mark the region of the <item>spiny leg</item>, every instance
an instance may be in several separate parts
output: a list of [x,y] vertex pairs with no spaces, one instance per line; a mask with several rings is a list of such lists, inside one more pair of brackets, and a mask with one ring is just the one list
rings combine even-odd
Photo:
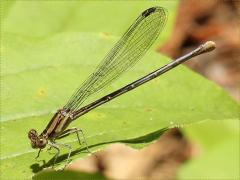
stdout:
[[53,169],[54,167],[54,166],[58,157],[60,153],[60,150],[58,146],[55,142],[49,142],[48,144],[52,147],[56,149],[57,151],[57,152],[54,157],[54,161],[52,167]]
[[71,146],[67,144],[62,144],[54,142],[50,142],[52,143],[49,143],[49,145],[57,150],[57,152],[55,156],[52,168],[53,168],[60,153],[59,145],[60,146],[64,146],[62,147],[68,148],[69,152],[68,153],[67,161],[63,169],[66,167],[69,162],[70,157],[72,150]]
[[[88,152],[89,153],[94,154],[89,150],[87,142],[85,138],[85,136],[82,130],[80,128],[79,130],[81,133],[83,137],[85,145],[86,145],[86,148]],[[78,135],[78,132],[77,133]]]
[[[53,154],[54,153],[48,151],[51,151],[52,147],[49,143],[50,146],[47,148],[47,150],[49,154]],[[51,142],[51,144],[57,144],[55,141],[55,139],[53,139],[49,142]]]
[[84,141],[84,142],[86,146],[87,151],[92,154],[94,154],[89,150],[87,142],[85,138],[85,136],[82,130],[83,129],[75,128],[70,128],[72,129],[68,129],[62,132],[57,138],[58,139],[65,137],[71,134],[76,133],[78,140],[78,141],[81,146],[80,136],[79,138],[79,133],[80,131],[83,137]]
[[62,133],[61,131],[61,134],[58,135],[56,139],[60,139],[74,133],[76,133],[78,140],[79,144],[81,145],[82,144],[78,133],[79,129],[77,128],[71,128],[66,130],[65,129]]
[[67,161],[64,166],[62,170],[66,168],[65,167],[69,164],[69,161],[72,150],[71,146],[67,144],[59,144],[60,146],[64,146],[64,147],[69,149],[68,158],[67,156]]
[[40,155],[40,153],[42,149],[39,149],[37,156],[36,155],[35,159],[39,159],[38,158]]

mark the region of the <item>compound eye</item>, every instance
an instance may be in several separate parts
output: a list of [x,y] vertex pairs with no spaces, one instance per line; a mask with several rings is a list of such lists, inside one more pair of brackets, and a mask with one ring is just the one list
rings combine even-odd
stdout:
[[29,139],[32,139],[33,137],[37,137],[37,135],[38,135],[36,130],[32,129],[31,129],[28,134]]

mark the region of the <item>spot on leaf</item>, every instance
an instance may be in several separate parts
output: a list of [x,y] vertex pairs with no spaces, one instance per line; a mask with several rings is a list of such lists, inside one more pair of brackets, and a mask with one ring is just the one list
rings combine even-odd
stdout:
[[37,92],[37,96],[41,98],[42,97],[46,96],[46,90],[41,88],[41,90],[40,88]]

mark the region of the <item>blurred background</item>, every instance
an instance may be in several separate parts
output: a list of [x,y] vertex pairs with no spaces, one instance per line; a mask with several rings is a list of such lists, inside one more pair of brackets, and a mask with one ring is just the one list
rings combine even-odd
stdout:
[[209,56],[200,56],[200,59],[196,61],[190,61],[185,64],[209,79],[214,81],[218,84],[226,89],[235,99],[239,101],[240,71],[240,61],[239,20],[240,6],[239,1],[231,0],[223,1],[213,0],[209,0],[196,4],[196,1],[192,0],[184,0],[179,2],[179,6],[177,12],[176,20],[173,31],[169,40],[161,47],[157,50],[173,58],[175,58],[188,51],[194,46],[200,43],[208,40],[212,40],[216,42],[218,48]]
[[[239,102],[240,98],[240,33],[239,29],[240,19],[240,1],[232,0],[206,0],[202,1],[192,0],[164,0],[162,1],[117,1],[113,2],[107,1],[68,1],[3,1],[2,16],[3,21],[1,31],[10,33],[10,36],[3,36],[10,39],[15,35],[19,35],[16,41],[26,38],[31,42],[37,42],[58,34],[66,32],[98,33],[104,37],[120,37],[136,17],[143,10],[156,5],[165,7],[169,12],[168,22],[163,33],[152,49],[173,59],[190,51],[202,43],[209,40],[216,42],[217,48],[214,52],[197,57],[192,61],[185,63],[186,66],[222,87],[234,100]],[[127,179],[134,177],[139,177],[148,179],[159,177],[165,179],[239,179],[239,119],[224,121],[210,121],[200,124],[195,124],[181,128],[174,128],[168,131],[157,141],[141,150],[137,150],[123,144],[114,144],[97,153],[97,158],[93,155],[70,164],[67,168],[91,173],[99,172],[108,177]],[[13,62],[3,67],[2,73],[6,75],[12,73],[13,66],[17,66],[23,71],[26,67],[23,62]],[[46,91],[40,90],[38,95],[42,97]],[[27,51],[21,49],[21,53],[27,54]],[[16,60],[19,53],[16,49]],[[30,67],[35,67],[33,62]],[[43,109],[44,113],[49,112]],[[10,40],[7,45],[11,45]],[[44,44],[40,47],[44,49]]]

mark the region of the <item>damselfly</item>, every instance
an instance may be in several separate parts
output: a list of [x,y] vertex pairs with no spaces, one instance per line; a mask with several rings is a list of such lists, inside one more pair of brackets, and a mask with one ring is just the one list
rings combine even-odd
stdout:
[[[160,34],[166,23],[167,19],[167,11],[161,7],[153,7],[146,10],[139,16],[105,57],[99,65],[97,66],[96,71],[88,77],[72,96],[65,106],[56,112],[46,127],[40,135],[33,129],[29,131],[28,136],[31,141],[32,148],[39,148],[38,157],[42,149],[49,145],[57,150],[54,160],[53,166],[54,165],[59,155],[60,151],[59,147],[63,146],[69,149],[67,162],[71,154],[71,146],[66,144],[60,144],[55,141],[72,133],[76,133],[80,145],[79,133],[81,133],[86,143],[84,135],[81,129],[77,128],[73,128],[67,129],[70,123],[86,113],[107,102],[127,92],[132,90],[145,83],[157,77],[184,62],[200,54],[211,51],[215,48],[214,42],[209,41],[187,54],[158,69],[135,81],[101,98],[83,107],[80,107],[86,99],[90,96],[111,83],[127,70],[131,68],[135,63],[141,59]],[[88,149],[87,143],[86,145],[87,151]]]

